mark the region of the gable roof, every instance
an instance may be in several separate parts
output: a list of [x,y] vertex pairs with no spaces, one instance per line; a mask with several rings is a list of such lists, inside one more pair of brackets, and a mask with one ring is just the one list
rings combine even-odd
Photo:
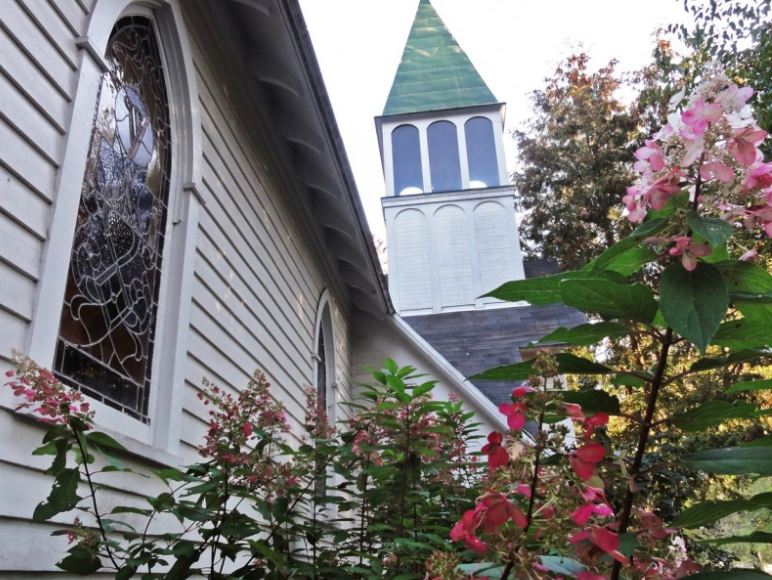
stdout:
[[416,15],[384,109],[384,115],[391,115],[493,104],[498,102],[466,54],[461,48],[436,11],[429,0],[420,0]]

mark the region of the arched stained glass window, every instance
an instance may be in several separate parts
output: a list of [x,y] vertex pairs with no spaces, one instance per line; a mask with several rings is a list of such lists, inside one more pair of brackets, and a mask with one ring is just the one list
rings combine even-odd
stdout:
[[461,179],[458,144],[456,126],[448,121],[437,121],[429,126],[427,132],[432,190],[434,192],[457,190],[461,190]]
[[492,122],[486,117],[474,117],[465,122],[465,137],[469,170],[470,187],[474,188],[481,187],[494,187],[500,185],[497,156]]
[[152,22],[145,17],[129,17],[118,21],[111,34],[106,55],[109,70],[102,75],[96,107],[89,152],[82,186],[56,352],[55,372],[63,381],[80,389],[90,396],[148,423],[149,390],[167,210],[171,156],[168,104],[162,63]]
[[394,191],[396,195],[423,193],[423,181],[419,133],[417,128],[412,125],[401,125],[394,129],[391,134],[393,163],[394,185]]

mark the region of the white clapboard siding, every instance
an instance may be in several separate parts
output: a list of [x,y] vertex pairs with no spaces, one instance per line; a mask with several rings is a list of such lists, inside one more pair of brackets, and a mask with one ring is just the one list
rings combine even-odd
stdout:
[[406,209],[397,214],[394,220],[394,241],[396,261],[399,265],[399,272],[396,278],[396,293],[399,307],[406,310],[428,308],[432,307],[432,285],[430,263],[430,241],[427,223],[427,217],[420,209]]
[[514,261],[502,260],[501,256],[506,254],[509,250],[510,238],[504,234],[511,225],[507,221],[509,216],[503,206],[499,202],[489,201],[480,204],[474,208],[474,224],[476,249],[480,271],[479,278],[481,286],[478,290],[478,294],[489,292],[505,282],[515,278]]
[[437,273],[442,306],[453,306],[473,303],[474,298],[472,261],[473,241],[469,239],[467,224],[467,216],[464,209],[456,205],[445,205],[436,210],[433,220],[435,235],[435,262],[433,266]]
[[90,10],[86,9],[84,11],[83,5],[76,0],[47,0],[48,3],[56,12],[69,29],[72,35],[76,37],[85,35],[87,27]]
[[24,322],[30,322],[32,315],[33,303],[35,288],[35,282],[28,278],[20,275],[6,264],[0,261],[0,280],[2,280],[3,291],[0,294],[0,309],[3,309],[14,315]]
[[[292,428],[297,428],[305,413],[302,388],[313,383],[314,326],[319,298],[333,283],[320,263],[321,257],[287,200],[291,196],[263,142],[252,101],[236,97],[242,89],[239,79],[225,79],[223,63],[218,62],[195,30],[189,30],[202,126],[201,190],[208,202],[201,206],[191,282],[190,322],[185,337],[187,348],[179,418],[179,460],[182,464],[198,460],[197,448],[208,425],[207,409],[197,397],[204,377],[236,395],[256,369],[261,369],[272,383],[272,395],[284,403]],[[74,39],[86,35],[94,0],[0,0],[0,192],[0,303],[0,372],[8,368],[11,349],[24,349],[41,271],[41,258],[49,230],[56,185],[66,139],[80,58]],[[0,393],[0,440],[15,442],[0,449],[0,577],[37,577],[52,571],[67,549],[66,538],[49,536],[55,525],[31,523],[31,513],[50,488],[50,476],[43,474],[48,458],[30,456],[44,432],[39,425],[10,411],[14,403],[7,391]],[[352,395],[350,310],[341,296],[331,296],[337,390],[343,401]],[[144,495],[156,491],[157,482],[130,474],[112,473],[101,496],[104,504],[144,505]],[[126,464],[139,472],[155,467],[137,456],[126,457]],[[341,405],[338,418],[346,417],[348,410]],[[71,514],[59,517],[63,524],[71,520]],[[196,9],[182,2],[184,11]],[[61,248],[63,260],[70,248]]]
[[7,35],[17,44],[33,63],[36,67],[51,83],[58,92],[68,98],[72,98],[74,83],[73,72],[77,68],[74,62],[70,62],[45,35],[42,29],[15,0],[5,0],[3,4],[2,17],[0,21],[0,26]]
[[47,0],[16,0],[37,28],[48,40],[54,48],[74,71],[77,67],[78,57],[78,49],[76,45],[74,32],[68,24]]
[[[4,30],[0,29],[0,72],[29,102],[35,108],[59,129],[63,132],[66,126],[69,113],[69,98],[57,91],[50,81],[11,38],[6,34]],[[12,97],[3,93],[0,102],[4,104]]]

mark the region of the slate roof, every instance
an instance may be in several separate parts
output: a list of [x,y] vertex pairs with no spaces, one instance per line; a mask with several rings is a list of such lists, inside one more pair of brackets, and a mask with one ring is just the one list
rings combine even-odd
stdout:
[[[572,327],[587,321],[581,312],[560,304],[542,306],[529,306],[434,314],[405,317],[405,321],[449,362],[467,377],[493,367],[522,361],[520,349],[561,326]],[[487,381],[474,381],[475,385],[495,404],[510,401],[513,384]],[[526,276],[531,277],[557,272],[556,265],[542,261],[525,261]]]
[[429,0],[420,0],[418,8],[383,114],[390,115],[438,110],[471,106],[494,104],[498,102],[469,59],[447,28]]

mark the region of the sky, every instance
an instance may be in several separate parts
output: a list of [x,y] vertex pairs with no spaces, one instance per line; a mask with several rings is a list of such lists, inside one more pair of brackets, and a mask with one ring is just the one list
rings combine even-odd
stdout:
[[[515,167],[517,160],[510,132],[525,125],[531,114],[530,92],[544,86],[544,79],[552,74],[560,60],[580,47],[590,55],[592,68],[599,68],[612,59],[619,60],[618,71],[636,70],[649,62],[656,29],[688,20],[680,0],[649,0],[642,2],[627,0],[432,0],[434,7],[497,98],[507,104],[505,144],[509,171]],[[385,238],[380,200],[385,190],[374,120],[383,110],[418,4],[418,0],[299,0],[302,8],[371,230],[376,237]]]

